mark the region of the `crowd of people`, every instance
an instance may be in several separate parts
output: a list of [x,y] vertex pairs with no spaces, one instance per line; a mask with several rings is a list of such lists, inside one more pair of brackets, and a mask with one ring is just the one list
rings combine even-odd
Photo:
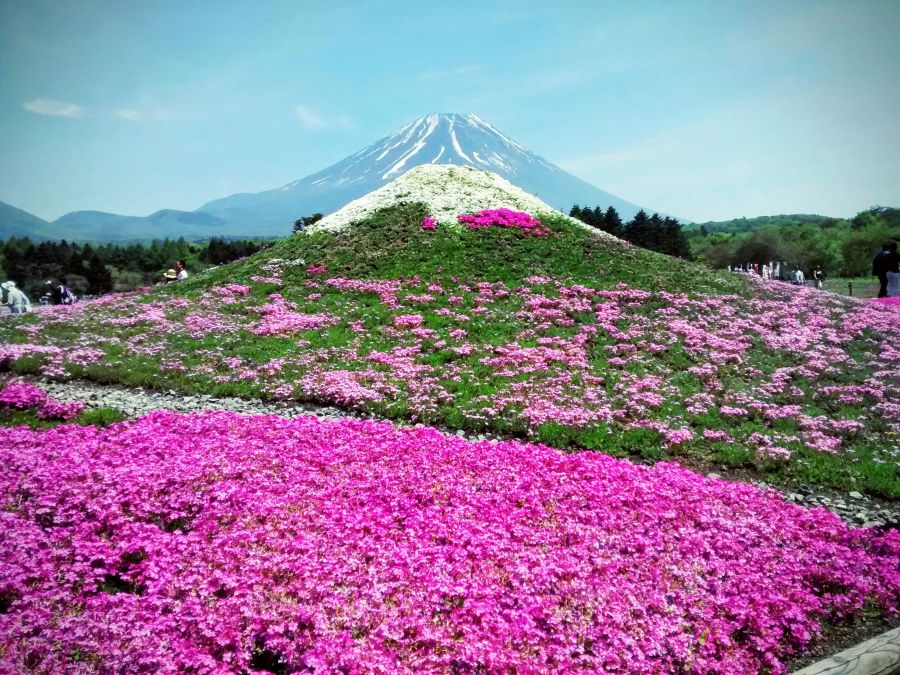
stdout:
[[[0,292],[2,296],[0,304],[8,307],[11,314],[16,315],[25,314],[31,311],[31,301],[23,291],[18,288],[15,281],[9,280],[0,285]],[[66,283],[66,278],[62,277],[59,281],[47,280],[44,286],[44,291],[39,304],[46,305],[72,305],[79,299]],[[163,276],[163,283],[178,281],[187,279],[188,273],[183,260],[178,260],[174,267],[167,270]]]
[[[747,263],[742,266],[729,266],[729,270],[737,273],[754,274],[765,280],[776,280],[790,283],[796,285],[806,285],[806,276],[803,270],[797,266],[793,268],[785,262],[772,262],[763,264],[755,263]],[[823,288],[826,275],[820,266],[816,266],[812,272],[811,279],[817,289]]]
[[[879,281],[878,298],[891,297],[900,297],[900,255],[897,242],[888,242],[882,245],[882,249],[873,259],[872,273]],[[803,270],[799,267],[792,267],[787,262],[753,263],[748,262],[742,265],[728,267],[729,271],[760,276],[764,280],[777,280],[797,285],[806,285],[807,279]],[[820,266],[816,266],[812,271],[810,279],[817,289],[822,289],[826,275],[824,271]]]

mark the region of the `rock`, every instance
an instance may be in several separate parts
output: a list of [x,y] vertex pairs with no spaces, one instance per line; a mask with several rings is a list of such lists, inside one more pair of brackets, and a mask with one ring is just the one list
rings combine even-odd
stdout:
[[866,528],[871,527],[883,527],[884,523],[880,521],[874,520],[870,521],[868,521],[863,523],[862,527]]
[[852,491],[848,493],[848,496],[854,499],[863,499],[863,495],[857,491]]
[[707,474],[706,475],[707,478],[716,479],[720,479],[721,477],[720,475],[716,473],[711,472]]

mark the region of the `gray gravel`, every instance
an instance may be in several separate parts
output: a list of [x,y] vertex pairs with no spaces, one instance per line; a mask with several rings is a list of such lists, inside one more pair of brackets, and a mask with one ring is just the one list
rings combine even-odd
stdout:
[[[91,407],[110,407],[118,409],[131,419],[152,411],[162,409],[184,412],[199,412],[209,410],[222,410],[250,414],[278,414],[288,419],[310,414],[324,419],[335,419],[351,417],[373,419],[375,415],[360,414],[332,407],[294,402],[270,402],[229,397],[215,397],[208,395],[189,395],[171,391],[157,391],[79,381],[62,382],[38,380],[34,382],[55,398],[62,401],[78,401],[86,403]],[[786,500],[807,508],[822,507],[835,513],[852,525],[870,527],[900,527],[900,505],[868,496],[856,491],[842,493],[809,486],[786,488],[759,482],[757,487],[778,489]],[[444,430],[471,441],[502,440],[500,436],[485,434],[470,434],[457,430]],[[720,478],[719,474],[711,473],[709,477]]]

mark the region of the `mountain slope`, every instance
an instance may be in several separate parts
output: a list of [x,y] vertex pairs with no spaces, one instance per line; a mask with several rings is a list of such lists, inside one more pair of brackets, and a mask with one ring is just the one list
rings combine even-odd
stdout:
[[0,240],[15,237],[29,237],[34,240],[45,240],[57,238],[53,226],[48,222],[32,214],[0,201]]
[[554,214],[588,230],[593,233],[604,234],[556,210],[533,195],[527,193],[495,173],[477,170],[466,166],[426,164],[410,170],[388,184],[348,204],[314,224],[308,231],[337,231],[366,218],[379,209],[407,200],[422,203],[428,206],[430,214],[440,222],[455,222],[459,213],[473,213],[486,209],[504,208],[536,214]]
[[567,212],[574,203],[615,207],[625,219],[632,217],[641,207],[610,194],[571,175],[511,139],[474,114],[430,114],[417,120],[328,168],[279,188],[262,192],[238,194],[204,204],[197,211],[213,213],[227,220],[253,222],[262,227],[289,223],[301,216],[317,212],[330,213],[347,203],[384,185],[414,167],[425,164],[454,164],[494,172],[557,209]]
[[201,239],[216,236],[239,236],[246,233],[246,228],[234,226],[229,227],[223,219],[207,213],[172,210],[160,210],[146,217],[128,216],[96,211],[82,211],[67,213],[52,223],[59,230],[63,230],[71,233],[67,238],[81,241],[123,241],[171,238]]

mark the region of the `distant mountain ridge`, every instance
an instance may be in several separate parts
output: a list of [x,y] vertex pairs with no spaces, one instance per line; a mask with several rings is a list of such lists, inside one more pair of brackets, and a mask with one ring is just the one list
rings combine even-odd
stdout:
[[56,231],[50,223],[30,213],[0,201],[0,239],[6,239],[14,237],[29,237],[34,240],[49,240],[56,239]]
[[[570,174],[516,142],[474,114],[435,113],[421,117],[354,154],[318,172],[275,189],[254,193],[241,193],[210,201],[194,211],[162,210],[145,217],[128,216],[97,211],[78,211],[67,214],[50,223],[29,214],[34,238],[66,239],[81,241],[121,241],[171,238],[202,239],[214,237],[288,236],[295,219],[318,212],[328,214],[390,182],[412,168],[426,164],[453,164],[493,172],[553,207],[567,213],[574,204],[615,208],[625,220],[630,219],[641,207],[602,190]],[[7,230],[0,229],[0,236],[22,236],[25,219],[20,215],[10,219]]]

